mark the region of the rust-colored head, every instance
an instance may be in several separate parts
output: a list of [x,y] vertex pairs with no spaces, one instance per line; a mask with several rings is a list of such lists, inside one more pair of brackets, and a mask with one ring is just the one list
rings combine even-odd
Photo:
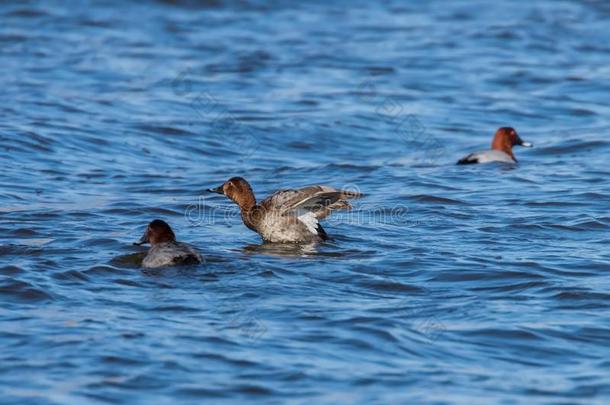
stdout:
[[152,245],[165,242],[171,242],[176,240],[175,235],[170,226],[165,222],[161,220],[157,219],[149,223],[145,232],[141,239],[135,244],[140,245],[145,243],[149,243]]
[[514,158],[512,147],[517,145],[527,147],[532,147],[533,145],[528,142],[524,142],[517,133],[512,127],[502,127],[497,130],[492,143],[492,149],[504,152]]
[[243,177],[233,177],[217,188],[209,189],[207,191],[225,195],[230,199],[236,203],[242,208],[251,208],[257,203],[252,189],[249,183]]

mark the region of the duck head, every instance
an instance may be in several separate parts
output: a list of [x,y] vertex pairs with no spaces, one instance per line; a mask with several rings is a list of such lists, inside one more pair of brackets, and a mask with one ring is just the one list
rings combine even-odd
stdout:
[[492,143],[492,149],[502,151],[514,158],[512,151],[513,146],[533,147],[533,144],[528,142],[523,141],[517,133],[512,127],[502,127],[497,130]]
[[147,243],[154,245],[159,243],[175,241],[175,235],[170,226],[164,221],[157,219],[149,223],[146,230],[144,234],[139,241],[134,243],[134,245],[141,245]]
[[243,177],[233,177],[218,187],[209,189],[206,191],[224,195],[236,203],[242,208],[249,208],[255,205],[256,202],[253,191],[249,183]]

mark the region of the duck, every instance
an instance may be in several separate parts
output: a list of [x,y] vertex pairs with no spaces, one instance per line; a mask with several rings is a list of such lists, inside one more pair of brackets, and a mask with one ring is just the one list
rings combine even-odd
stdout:
[[501,127],[496,132],[492,142],[492,146],[490,150],[475,152],[468,155],[457,162],[458,165],[466,164],[487,163],[492,162],[517,163],[517,160],[513,153],[512,148],[517,145],[529,148],[533,147],[533,144],[528,142],[524,142],[512,127]]
[[261,236],[264,242],[279,243],[314,243],[324,241],[330,238],[321,225],[319,221],[330,215],[332,211],[342,209],[352,209],[348,199],[362,197],[361,193],[354,191],[338,190],[327,186],[315,185],[297,189],[280,190],[258,203],[251,186],[243,177],[233,177],[218,187],[207,189],[208,192],[224,195],[239,206],[244,225]]
[[144,234],[139,241],[134,243],[134,245],[140,245],[148,243],[152,246],[148,251],[142,262],[142,267],[147,268],[154,268],[168,266],[187,264],[198,264],[203,262],[203,258],[196,249],[187,243],[177,242],[174,232],[169,225],[164,220],[156,219],[149,223]]

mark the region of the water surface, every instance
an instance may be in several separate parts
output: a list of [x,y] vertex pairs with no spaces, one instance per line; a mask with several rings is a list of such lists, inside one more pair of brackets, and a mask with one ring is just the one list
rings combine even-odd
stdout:
[[[24,2],[0,5],[0,232],[0,391],[6,403],[196,403],[221,401],[279,403],[606,403],[610,394],[609,195],[610,7],[602,1],[424,2],[391,0],[376,2],[171,1],[112,5],[105,2]],[[235,175],[247,177],[260,198],[279,189],[320,183],[364,192],[351,213],[339,213],[324,223],[333,240],[313,248],[268,246],[243,225],[230,201],[201,192]],[[132,245],[154,217],[168,220],[181,240],[195,244],[207,258],[204,265],[142,272],[138,265],[143,249]],[[511,125],[536,148],[516,150],[520,165],[454,166],[463,154],[487,147],[497,126]]]

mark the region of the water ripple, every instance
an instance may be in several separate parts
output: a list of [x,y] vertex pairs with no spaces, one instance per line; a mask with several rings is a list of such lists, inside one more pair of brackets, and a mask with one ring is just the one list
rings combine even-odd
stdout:
[[[0,379],[5,401],[64,403],[140,401],[195,402],[219,400],[279,402],[472,403],[474,398],[496,403],[603,403],[608,394],[609,253],[608,118],[608,6],[605,2],[543,0],[527,3],[469,1],[449,2],[354,1],[350,3],[162,0],[150,3],[2,3],[0,122],[0,302]],[[238,174],[250,180],[259,199],[280,189],[317,184],[360,190],[364,195],[350,212],[337,212],[323,223],[332,240],[316,247],[266,245],[244,226],[233,203],[202,191]],[[168,220],[179,239],[196,245],[207,258],[201,266],[142,270],[145,248],[131,246],[154,217]],[[455,166],[465,153],[488,148],[495,128],[510,124],[537,147],[514,149],[520,165]]]

